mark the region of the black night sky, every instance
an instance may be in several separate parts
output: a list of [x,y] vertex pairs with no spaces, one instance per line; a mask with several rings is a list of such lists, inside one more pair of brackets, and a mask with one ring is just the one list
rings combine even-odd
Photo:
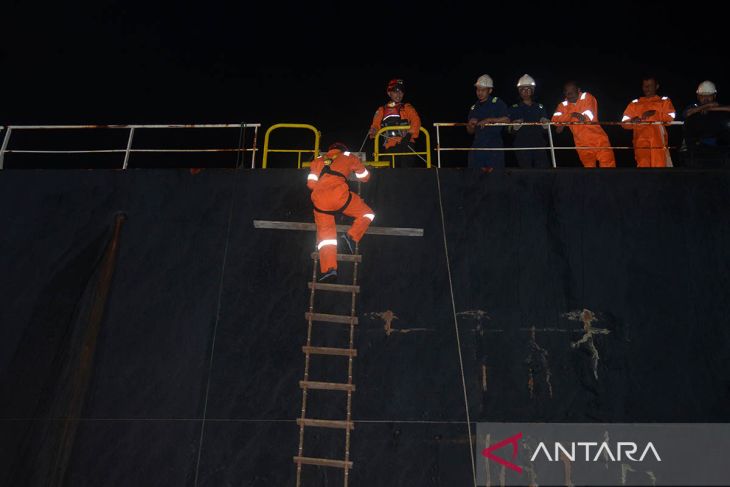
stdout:
[[682,6],[644,2],[632,6],[611,2],[544,2],[538,5],[506,1],[455,7],[447,3],[430,9],[414,2],[319,4],[305,2],[289,5],[267,2],[187,2],[148,4],[104,0],[81,6],[60,2],[45,4],[15,1],[4,7],[3,42],[0,51],[3,67],[0,124],[112,123],[172,123],[261,122],[265,127],[276,122],[312,123],[322,130],[326,140],[336,138],[359,146],[376,107],[385,101],[385,84],[391,77],[405,78],[407,100],[417,108],[427,129],[433,122],[463,121],[474,99],[473,82],[484,72],[495,78],[496,94],[512,104],[517,100],[516,79],[529,72],[538,82],[537,97],[550,112],[561,99],[561,83],[572,78],[598,98],[601,120],[619,120],[626,103],[640,95],[640,76],[654,72],[661,81],[660,93],[670,96],[679,111],[693,100],[697,84],[708,78],[718,85],[720,103],[729,84],[725,64],[725,22],[714,9],[700,11],[688,3]]

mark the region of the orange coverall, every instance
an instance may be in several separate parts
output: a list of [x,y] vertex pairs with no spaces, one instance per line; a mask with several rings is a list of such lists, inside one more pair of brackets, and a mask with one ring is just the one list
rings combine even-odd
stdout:
[[[629,130],[633,130],[633,142],[637,167],[673,167],[672,161],[667,147],[668,143],[667,131],[663,125],[644,125],[627,123],[622,126]],[[642,97],[629,103],[623,115],[622,121],[627,121],[636,117],[641,117],[645,112],[653,110],[655,114],[642,120],[652,122],[662,122],[667,125],[675,120],[676,112],[671,100],[667,97],[652,96],[654,97]]]
[[[600,167],[615,167],[615,157],[607,135],[600,125],[569,125],[576,147],[591,147],[595,149],[577,149],[579,157],[584,167],[596,167],[596,160],[600,162]],[[586,121],[598,122],[597,100],[587,92],[581,92],[576,103],[571,103],[566,99],[558,105],[552,117],[552,122],[578,122],[578,120],[570,114],[576,112],[586,116]]]
[[358,157],[336,149],[332,149],[312,162],[306,184],[312,192],[311,199],[314,206],[314,217],[317,229],[317,243],[320,259],[320,268],[323,273],[337,267],[337,233],[335,219],[335,214],[341,213],[356,218],[347,233],[358,243],[375,216],[372,210],[357,194],[350,192],[346,178],[353,172],[359,181],[368,182],[370,175]]
[[[371,125],[376,131],[382,128],[384,120],[397,117],[402,122],[397,125],[410,125],[411,140],[413,141],[417,139],[420,133],[421,121],[414,107],[410,103],[398,104],[389,101],[386,105],[379,107],[374,116]],[[394,136],[386,140],[384,148],[388,149],[397,145],[401,142],[402,137],[398,136]],[[382,138],[386,134],[381,134]]]

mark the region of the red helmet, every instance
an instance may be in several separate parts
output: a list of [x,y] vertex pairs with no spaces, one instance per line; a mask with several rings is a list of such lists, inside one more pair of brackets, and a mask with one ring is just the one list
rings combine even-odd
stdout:
[[339,142],[334,142],[328,147],[328,151],[330,151],[336,149],[342,151],[340,152],[345,152],[349,150],[347,146],[343,143]]
[[388,92],[393,91],[403,91],[404,85],[404,81],[401,79],[393,79],[388,82],[387,89]]

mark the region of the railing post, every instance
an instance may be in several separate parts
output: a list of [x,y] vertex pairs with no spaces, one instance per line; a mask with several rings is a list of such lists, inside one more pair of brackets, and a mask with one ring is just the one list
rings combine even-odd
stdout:
[[437,154],[437,168],[441,168],[440,146],[440,126],[435,124],[436,129],[437,143],[437,148],[436,146]]
[[552,134],[552,122],[549,122],[547,128],[549,137],[549,141],[551,153],[552,162],[553,168],[556,168],[556,162],[554,146]]
[[423,127],[422,128],[421,126],[419,131],[421,131],[425,134],[426,140],[426,166],[428,170],[432,167],[431,160],[431,141],[429,132]]
[[0,170],[4,170],[4,159],[5,153],[9,142],[10,134],[11,136],[12,127],[8,126],[6,130],[7,130],[4,136],[2,145],[0,148]]
[[244,139],[245,135],[245,122],[241,122],[239,125],[239,137],[237,147],[236,159],[236,163],[235,168],[239,169],[242,163],[242,161],[245,162],[245,143]]
[[251,167],[253,170],[255,167],[255,158],[257,150],[257,141],[258,129],[258,125],[254,127],[254,133],[251,150],[252,150],[252,154]]
[[130,130],[127,146],[125,153],[125,156],[122,169],[125,170],[128,168],[128,162],[134,134],[136,128],[132,127],[131,126]]

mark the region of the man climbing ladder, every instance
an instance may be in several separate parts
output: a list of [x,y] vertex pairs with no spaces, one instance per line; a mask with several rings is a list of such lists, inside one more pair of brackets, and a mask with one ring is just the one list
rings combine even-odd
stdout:
[[317,247],[319,251],[321,276],[318,280],[322,282],[333,282],[337,280],[337,235],[335,215],[342,213],[355,219],[350,229],[341,236],[345,247],[351,254],[355,252],[355,245],[362,237],[375,216],[371,208],[356,194],[350,191],[347,179],[353,172],[358,181],[365,182],[369,180],[370,174],[359,159],[350,153],[343,143],[333,143],[326,154],[317,158],[312,162],[310,172],[307,179],[307,185],[312,192],[311,197],[314,208],[314,217],[317,230]]

